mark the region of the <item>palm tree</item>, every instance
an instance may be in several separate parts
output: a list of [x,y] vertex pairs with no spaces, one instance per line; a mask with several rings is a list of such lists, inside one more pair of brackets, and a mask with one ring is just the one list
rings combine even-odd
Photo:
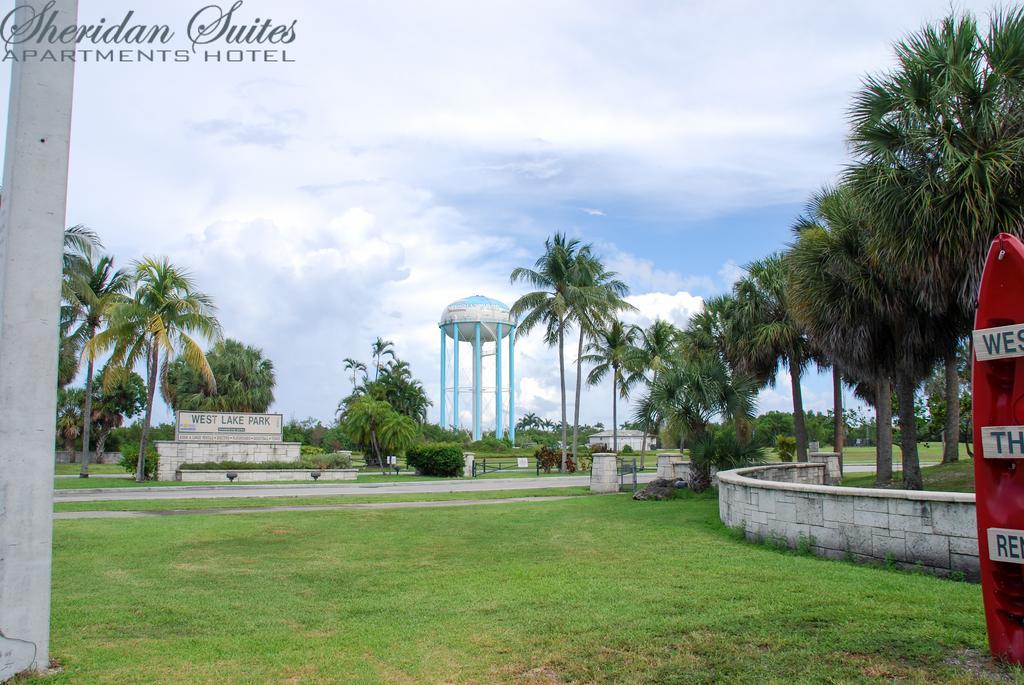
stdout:
[[776,254],[748,265],[746,276],[734,285],[736,305],[732,325],[740,326],[745,333],[735,337],[746,340],[747,346],[741,351],[740,368],[755,376],[763,374],[769,384],[774,384],[778,367],[783,364],[788,368],[791,380],[795,435],[799,462],[807,462],[807,433],[802,403],[801,374],[811,359],[811,349],[804,331],[792,314],[788,300],[786,267],[782,255]]
[[[657,380],[659,375],[670,363],[672,358],[678,351],[678,343],[680,332],[674,325],[661,319],[657,319],[646,329],[638,329],[637,335],[638,339],[634,352],[637,368],[633,373],[633,382],[639,382],[650,388]],[[646,452],[647,436],[655,426],[642,420],[636,420],[643,428],[644,434],[642,440],[641,453]],[[644,418],[653,418],[654,415],[647,412],[641,412]]]
[[517,430],[527,430],[533,428],[543,428],[543,421],[536,413],[530,412],[520,418],[517,424]]
[[112,430],[123,425],[125,420],[144,410],[146,393],[145,381],[135,372],[127,373],[112,371],[113,380],[107,381],[106,375],[110,367],[105,366],[99,371],[93,402],[92,419],[95,429],[95,453],[103,454],[106,441]]
[[82,450],[80,464],[80,478],[89,478],[89,453],[91,435],[94,370],[96,357],[95,350],[87,344],[109,320],[112,311],[119,304],[127,301],[127,295],[133,284],[128,272],[114,268],[113,258],[104,255],[94,262],[89,256],[74,269],[79,272],[69,283],[78,308],[77,329],[67,332],[67,339],[74,348],[82,349],[87,362],[86,379],[82,417]]
[[369,447],[370,455],[377,465],[383,465],[386,453],[390,451],[402,452],[414,443],[418,431],[415,421],[395,411],[388,402],[364,395],[356,399],[345,408],[342,418],[350,435],[355,442]]
[[353,388],[355,389],[357,373],[362,373],[365,380],[366,377],[367,367],[365,363],[351,358],[344,358],[344,368],[351,373],[351,380]]
[[[197,369],[208,387],[216,391],[216,380],[201,346],[192,336],[196,335],[218,341],[221,336],[220,326],[215,316],[215,308],[210,298],[197,290],[190,274],[164,259],[146,258],[135,263],[136,290],[131,299],[115,308],[109,326],[93,338],[94,353],[113,347],[112,364],[127,370],[142,362],[146,365],[147,395],[141,436],[136,479],[141,483],[145,478],[144,463],[158,376],[161,376],[161,360],[165,371],[176,355],[180,355],[188,364]],[[167,399],[166,374],[162,374],[164,381],[162,393]]]
[[827,357],[835,370],[864,387],[861,394],[877,408],[876,482],[880,485],[889,484],[892,476],[892,382],[898,363],[898,341],[892,321],[901,311],[894,280],[876,264],[868,249],[871,217],[863,202],[849,186],[826,188],[813,196],[804,215],[793,228],[798,238],[786,257],[790,282],[790,305],[796,319]]
[[71,337],[70,332],[82,316],[82,304],[78,298],[77,292],[92,271],[92,256],[94,251],[102,247],[98,235],[80,224],[66,228],[64,232],[63,267],[59,329],[60,340],[58,350],[58,387],[64,387],[73,381],[78,372],[83,340]]
[[396,357],[394,349],[394,344],[392,341],[383,339],[378,336],[371,346],[372,356],[375,367],[375,382],[379,377],[382,358],[386,356],[394,360]]
[[544,254],[536,260],[534,268],[516,268],[511,272],[510,283],[524,282],[536,289],[518,298],[510,310],[511,317],[520,322],[516,332],[517,338],[526,335],[538,325],[543,325],[545,342],[549,345],[557,345],[559,356],[559,374],[561,397],[561,469],[565,471],[567,454],[566,449],[567,439],[565,369],[564,344],[567,325],[572,321],[573,305],[581,299],[577,286],[581,251],[590,252],[588,247],[581,248],[578,240],[566,238],[565,234],[558,233],[546,240]]
[[80,388],[61,389],[58,390],[56,434],[66,452],[72,452],[70,459],[74,460],[73,452],[76,440],[81,435],[82,427],[82,408],[84,391]]
[[[695,446],[705,439],[709,425],[716,415],[737,423],[751,421],[754,415],[758,385],[754,378],[742,372],[734,372],[720,359],[710,356],[682,357],[665,370],[651,389],[649,397],[644,400],[644,414],[655,416],[665,422],[668,431],[679,437],[681,451],[686,442]],[[707,464],[695,463],[693,483],[699,489],[705,487],[711,478],[706,471]]]
[[638,355],[635,346],[638,330],[634,325],[627,326],[617,319],[609,325],[597,330],[594,340],[586,346],[587,354],[583,356],[583,361],[594,366],[587,378],[588,385],[597,385],[610,374],[612,379],[613,435],[613,452],[618,453],[617,438],[618,423],[617,418],[617,398],[627,399],[632,384],[638,380],[636,374]]
[[370,389],[370,394],[388,402],[395,411],[414,420],[418,423],[425,423],[427,414],[427,410],[432,404],[427,395],[421,382],[413,377],[408,362],[394,359],[384,369],[379,381]]
[[637,310],[623,298],[630,292],[628,286],[618,278],[616,273],[606,269],[599,259],[592,254],[590,245],[583,247],[577,257],[577,263],[574,271],[577,296],[571,304],[572,317],[579,328],[579,334],[576,364],[576,383],[573,422],[572,455],[574,463],[578,463],[579,419],[582,388],[582,369],[585,340],[597,338],[602,327],[612,322],[620,312]]
[[199,371],[182,358],[177,359],[166,368],[166,387],[171,406],[174,410],[265,413],[273,403],[276,380],[273,363],[264,357],[262,350],[231,339],[216,342],[205,355],[215,380],[213,387],[207,384]]
[[[897,67],[883,75],[867,77],[853,107],[851,144],[857,162],[848,172],[849,180],[879,216],[871,247],[879,261],[899,270],[912,306],[923,314],[943,321],[913,324],[916,331],[931,329],[935,337],[901,380],[900,405],[912,401],[916,386],[925,378],[936,350],[944,359],[948,376],[946,404],[953,409],[947,417],[947,435],[957,430],[956,341],[970,330],[984,258],[993,237],[1001,230],[1021,234],[1024,217],[1023,172],[1024,124],[1018,114],[1024,93],[1019,54],[1024,44],[1024,8],[993,14],[987,34],[981,34],[971,13],[953,13],[937,25],[929,25],[896,45]],[[905,485],[920,486],[915,444],[910,451],[911,472],[904,465]],[[914,426],[900,417],[912,433]],[[947,450],[957,449],[947,441]]]

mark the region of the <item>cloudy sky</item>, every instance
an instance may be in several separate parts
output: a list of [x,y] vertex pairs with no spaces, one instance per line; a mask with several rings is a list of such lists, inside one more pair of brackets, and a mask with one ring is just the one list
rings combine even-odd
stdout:
[[[80,64],[77,72],[67,222],[86,224],[100,233],[108,250],[124,265],[143,255],[167,255],[190,270],[217,302],[225,334],[262,348],[278,369],[277,410],[287,417],[329,419],[350,385],[341,366],[345,356],[369,360],[370,343],[377,335],[393,340],[438,407],[439,344],[436,322],[446,303],[477,292],[511,303],[522,291],[507,281],[511,268],[533,264],[547,236],[559,230],[590,243],[631,286],[641,323],[661,316],[683,326],[705,297],[727,290],[747,262],[787,245],[791,224],[812,191],[833,179],[847,161],[845,111],[862,75],[889,67],[892,41],[947,12],[949,1],[827,3],[548,1],[331,2],[247,0],[237,15],[244,23],[258,17],[297,25],[286,64]],[[558,415],[557,356],[534,336],[517,347],[518,409],[554,418]],[[117,21],[131,8],[137,21],[183,27],[200,4],[80,0],[80,22]],[[596,387],[583,397],[583,420],[611,422],[610,388]],[[803,392],[807,408],[826,409],[831,403],[829,379],[812,373]],[[760,410],[790,409],[788,380],[783,373],[778,386],[761,394]],[[985,16],[989,3],[956,3]],[[10,74],[4,67],[0,87],[6,93]]]

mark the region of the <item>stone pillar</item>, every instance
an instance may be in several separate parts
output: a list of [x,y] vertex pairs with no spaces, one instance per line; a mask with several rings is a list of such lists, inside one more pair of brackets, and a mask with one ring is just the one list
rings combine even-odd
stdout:
[[464,459],[463,478],[473,478],[473,468],[475,459],[475,455],[472,453],[463,453]]
[[840,466],[840,457],[838,453],[817,452],[809,454],[809,463],[825,464],[824,481],[824,485],[838,485],[842,479],[842,472]]
[[619,491],[619,476],[617,470],[617,456],[612,453],[599,453],[593,455],[590,483],[591,492],[598,493],[615,493]]
[[[11,63],[9,110],[0,209],[0,457],[0,651],[0,682],[23,670],[47,670],[49,661],[53,473],[59,313],[74,70],[74,61],[45,61],[18,58]],[[76,24],[77,0],[57,0],[52,7],[57,28]],[[19,26],[43,11],[46,0],[20,0],[15,21]]]
[[674,474],[673,464],[675,459],[679,459],[670,455],[658,455],[657,460],[657,478],[662,479],[668,479],[673,478]]

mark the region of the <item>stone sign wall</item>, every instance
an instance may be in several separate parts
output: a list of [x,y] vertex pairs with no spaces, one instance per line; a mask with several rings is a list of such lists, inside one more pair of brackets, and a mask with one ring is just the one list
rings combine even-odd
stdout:
[[184,463],[197,463],[231,461],[253,463],[261,463],[271,461],[298,462],[300,458],[300,443],[271,442],[261,443],[186,442],[172,441],[155,441],[155,445],[159,458],[157,473],[157,480],[175,480],[179,466]]

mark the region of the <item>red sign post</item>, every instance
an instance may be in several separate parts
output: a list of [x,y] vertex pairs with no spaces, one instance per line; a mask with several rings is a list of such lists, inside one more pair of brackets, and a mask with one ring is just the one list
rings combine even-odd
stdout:
[[980,568],[987,627],[991,652],[994,656],[1024,665],[1024,243],[1012,235],[1000,234],[992,243],[984,268],[974,329],[973,393],[974,459]]

